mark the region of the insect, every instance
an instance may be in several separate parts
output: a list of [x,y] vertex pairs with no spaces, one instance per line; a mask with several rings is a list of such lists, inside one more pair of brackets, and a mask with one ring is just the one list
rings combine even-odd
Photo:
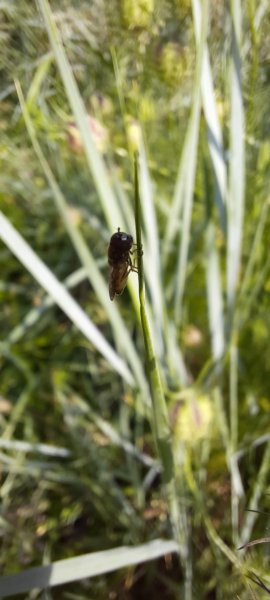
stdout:
[[137,268],[133,264],[131,258],[133,242],[133,237],[129,234],[122,232],[118,227],[118,231],[111,236],[108,252],[109,276],[109,291],[110,299],[113,300],[115,295],[120,295],[123,291],[126,285],[129,273],[132,271],[138,272]]

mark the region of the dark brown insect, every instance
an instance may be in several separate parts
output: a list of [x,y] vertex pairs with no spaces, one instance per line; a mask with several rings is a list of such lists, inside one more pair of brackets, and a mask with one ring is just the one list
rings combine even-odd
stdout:
[[109,277],[109,291],[110,299],[113,300],[115,295],[120,295],[123,291],[126,285],[129,273],[133,271],[137,272],[137,268],[133,264],[131,258],[133,242],[133,237],[129,234],[122,232],[118,227],[118,231],[112,235],[109,246],[108,251]]

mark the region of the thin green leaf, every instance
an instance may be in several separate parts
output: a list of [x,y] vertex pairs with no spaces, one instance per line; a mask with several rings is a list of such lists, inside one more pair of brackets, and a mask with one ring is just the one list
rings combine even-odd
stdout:
[[41,259],[37,255],[3,214],[0,211],[0,237],[10,250],[54,300],[58,305],[85,336],[101,353],[116,370],[129,384],[134,385],[134,380],[132,374],[125,363],[115,352],[104,337],[77,303],[67,291]]
[[230,325],[232,319],[240,269],[243,228],[245,184],[245,157],[244,134],[245,133],[243,100],[241,80],[241,30],[242,24],[241,5],[240,0],[232,0],[231,5],[232,32],[231,75],[231,88],[230,92],[231,98],[230,146],[229,177],[228,202],[227,227],[227,296]]
[[173,541],[154,540],[154,541],[133,548],[129,547],[120,547],[109,550],[91,553],[64,560],[58,561],[42,567],[35,567],[18,574],[0,577],[0,598],[7,598],[20,593],[25,593],[37,588],[42,589],[81,580],[83,579],[100,575],[147,561],[153,560],[169,553],[174,553],[178,551],[177,543]]
[[262,460],[261,465],[257,474],[255,482],[252,491],[249,503],[252,508],[254,512],[249,512],[245,513],[242,523],[241,531],[239,537],[239,545],[242,546],[246,545],[250,541],[251,533],[258,516],[255,511],[258,510],[260,498],[261,498],[265,491],[269,474],[270,464],[270,442],[268,442],[265,449]]
[[[54,305],[54,300],[49,296],[45,296],[41,301],[38,307],[34,307],[28,312],[19,324],[14,327],[9,334],[6,340],[7,345],[11,345],[17,343],[27,333],[30,328],[34,327],[39,320],[42,314],[47,310]],[[65,286],[68,290],[77,285],[86,278],[86,272],[84,268],[81,268],[67,277],[64,283]]]
[[270,542],[270,537],[262,537],[264,538],[259,538],[246,543],[246,544],[238,548],[238,550],[240,550],[251,547],[255,545],[267,543],[269,544]]
[[[226,214],[225,209],[227,186],[227,178],[226,167],[221,128],[219,122],[210,63],[208,47],[206,44],[204,52],[202,68],[201,87],[203,109],[207,127],[207,134],[209,149],[213,167],[216,183],[216,189],[215,198],[219,213],[221,227],[224,233],[226,229]],[[199,39],[201,27],[201,5],[199,0],[193,0],[193,12],[197,44],[199,44]]]
[[187,138],[187,144],[184,155],[184,163],[182,167],[183,171],[182,175],[183,179],[183,184],[181,188],[182,201],[179,203],[183,205],[182,225],[181,238],[179,248],[174,305],[175,320],[179,324],[182,314],[182,307],[187,267],[188,253],[190,237],[190,232],[194,187],[199,131],[201,104],[201,91],[200,93],[204,52],[206,48],[208,17],[208,0],[203,0],[202,9],[201,31],[200,40],[197,50],[197,58],[194,88],[194,94]]
[[35,453],[39,453],[47,456],[51,456],[65,458],[70,456],[71,452],[66,448],[45,444],[39,443],[31,443],[19,440],[14,440],[0,439],[0,448],[13,451],[28,453],[26,452]]
[[66,91],[84,146],[87,160],[90,169],[97,189],[107,223],[113,232],[119,226],[124,227],[123,217],[120,211],[112,188],[104,161],[98,152],[92,138],[87,119],[87,114],[81,97],[71,68],[67,58],[61,38],[54,21],[53,15],[47,0],[37,0],[38,5],[42,13],[49,37],[51,45]]
[[43,82],[48,72],[50,66],[52,62],[53,58],[51,52],[49,55],[45,55],[42,60],[36,71],[27,94],[27,107],[30,112],[31,108],[36,105],[34,104],[38,101],[38,97],[40,93],[40,89]]
[[185,565],[188,565],[187,522],[185,507],[183,503],[180,504],[176,489],[176,475],[168,411],[165,399],[157,358],[155,354],[146,308],[144,290],[144,275],[143,262],[141,226],[142,224],[140,195],[139,190],[138,168],[137,155],[135,158],[135,212],[136,234],[138,249],[138,267],[139,293],[141,322],[145,349],[147,374],[151,393],[151,397],[153,412],[153,432],[158,453],[163,469],[163,474],[172,526],[174,531],[174,535],[179,545],[179,551]]
[[87,275],[97,295],[110,319],[120,349],[124,352],[131,364],[138,382],[147,402],[148,394],[148,390],[142,366],[129,333],[122,318],[121,317],[116,303],[112,303],[109,299],[107,284],[104,279],[92,254],[78,228],[71,217],[65,198],[43,153],[39,144],[34,127],[25,103],[20,85],[16,80],[16,87],[27,129],[35,151],[38,157],[53,194],[53,198],[77,253],[86,270]]
[[155,323],[155,331],[157,339],[157,351],[160,356],[162,353],[162,335],[164,315],[164,309],[162,299],[163,295],[162,290],[160,263],[160,254],[158,230],[153,195],[152,184],[146,158],[146,153],[142,136],[139,150],[140,160],[140,190],[142,198],[142,215],[143,219],[145,236],[144,247],[144,252],[146,277],[150,293],[153,319]]
[[210,329],[212,352],[213,357],[216,362],[220,361],[225,350],[224,327],[224,318],[222,294],[220,269],[218,256],[215,241],[215,229],[214,225],[211,221],[207,227],[205,238],[206,250],[206,272],[208,317],[210,325]]

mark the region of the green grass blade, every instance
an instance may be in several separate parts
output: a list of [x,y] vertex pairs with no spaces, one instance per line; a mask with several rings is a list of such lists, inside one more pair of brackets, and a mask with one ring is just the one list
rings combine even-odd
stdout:
[[52,49],[63,81],[68,99],[74,115],[84,145],[87,161],[93,177],[99,196],[107,223],[113,232],[119,225],[121,229],[124,225],[123,218],[120,211],[112,188],[104,161],[98,152],[95,145],[90,132],[85,108],[81,97],[71,68],[66,56],[66,54],[49,5],[48,0],[37,0],[38,5],[42,13],[49,37]]
[[227,228],[227,296],[229,315],[229,322],[232,320],[241,262],[241,250],[243,230],[244,206],[245,184],[245,148],[244,143],[245,129],[243,99],[241,81],[241,60],[240,56],[241,52],[241,7],[240,0],[232,0],[231,5],[232,32],[231,75],[230,85],[231,105],[230,142],[229,180],[228,199]]
[[[216,183],[216,191],[215,198],[219,214],[221,227],[224,233],[226,229],[226,213],[225,209],[227,184],[227,172],[223,145],[222,132],[219,122],[210,63],[208,47],[206,45],[204,53],[202,68],[201,87],[203,109],[207,127],[207,133],[209,149]],[[199,0],[193,0],[193,11],[197,44],[199,44],[199,39],[201,27],[201,6]]]
[[225,326],[222,295],[221,278],[219,262],[215,241],[215,229],[214,225],[211,221],[207,226],[206,235],[206,272],[208,316],[210,327],[211,344],[212,348],[212,354],[215,361],[220,361],[223,355],[225,348],[224,330]]
[[237,461],[233,460],[232,459],[237,448],[238,442],[238,363],[238,348],[236,344],[232,343],[230,347],[230,375],[229,386],[230,408],[230,461],[231,483],[231,508],[232,530],[232,537],[235,545],[238,545],[239,517],[239,495],[242,490],[237,483],[241,480]]
[[[230,151],[227,214],[227,293],[228,315],[227,331],[230,339],[235,323],[234,310],[241,264],[244,211],[245,177],[244,112],[241,79],[241,35],[242,23],[241,4],[240,0],[234,0],[231,4],[231,22],[232,38],[230,76]],[[237,358],[238,352],[236,335],[231,338],[230,353],[229,378],[230,400],[230,456],[236,452],[238,440],[238,362]],[[239,476],[237,463],[230,458],[232,522],[232,534],[236,544],[239,525],[239,498],[238,491],[236,486]]]
[[[45,296],[41,301],[38,307],[32,308],[24,317],[19,324],[14,327],[10,332],[6,340],[7,345],[10,345],[18,343],[28,331],[30,329],[35,326],[44,312],[54,305],[53,299],[49,296]],[[65,286],[68,290],[77,285],[86,278],[86,273],[85,269],[81,268],[67,277],[64,283]]]
[[142,200],[142,215],[145,235],[144,242],[144,257],[146,278],[150,294],[153,319],[155,323],[155,331],[157,335],[157,350],[160,356],[162,352],[162,327],[164,311],[162,299],[162,287],[160,265],[160,252],[158,230],[153,196],[152,185],[148,168],[144,143],[141,135],[141,140],[139,152],[140,158],[140,189]]
[[101,353],[116,370],[129,384],[133,385],[134,381],[133,377],[129,369],[125,363],[115,352],[104,337],[64,287],[45,264],[37,255],[3,214],[0,211],[0,237],[10,250],[54,300],[58,305],[85,336]]
[[32,108],[35,108],[35,104],[38,103],[38,98],[41,92],[40,89],[44,80],[47,75],[49,69],[53,59],[52,53],[43,57],[36,71],[35,75],[32,80],[30,87],[27,94],[27,107],[30,112]]
[[186,170],[191,150],[191,143],[190,139],[191,135],[191,123],[193,119],[192,114],[191,114],[187,129],[187,132],[185,138],[181,157],[179,165],[177,178],[174,193],[167,220],[167,224],[164,236],[163,245],[163,264],[165,269],[168,262],[169,256],[173,247],[173,242],[177,234],[182,231],[182,222],[181,222],[183,207],[185,200],[186,178]]
[[[160,463],[155,459],[143,452],[142,452],[127,439],[123,438],[114,427],[112,427],[111,423],[101,418],[101,417],[88,407],[88,412],[91,419],[102,433],[110,440],[111,444],[116,445],[120,447],[128,454],[136,458],[143,463],[146,467],[155,468],[156,472],[160,472]],[[0,441],[0,449],[1,447],[1,439]]]
[[[170,438],[170,432],[167,409],[164,396],[160,375],[154,351],[146,310],[144,292],[143,256],[141,250],[142,246],[141,225],[141,211],[140,204],[137,159],[135,161],[135,207],[136,235],[138,251],[138,256],[137,258],[138,264],[139,296],[140,302],[140,310],[146,355],[147,371],[152,396],[154,423],[154,430],[157,447],[161,454],[162,463],[164,468],[164,473],[165,481],[171,481],[173,474],[173,459],[168,449]],[[165,452],[162,448],[165,447]]]
[[267,224],[267,220],[269,209],[269,198],[267,203],[266,201],[260,213],[259,219],[254,236],[254,238],[246,266],[244,272],[241,284],[240,292],[240,296],[244,299],[247,292],[250,281],[255,272],[256,268],[256,262],[258,250],[261,246],[263,242],[263,235],[265,228]]
[[[252,493],[250,497],[249,506],[253,511],[258,511],[260,506],[259,503],[267,488],[267,484],[269,475],[270,463],[270,442],[268,442],[265,449],[262,460],[260,468],[256,475],[256,480],[252,490]],[[258,517],[258,513],[249,511],[244,513],[240,536],[239,537],[239,546],[243,546],[250,541],[250,537],[255,523]]]
[[187,267],[188,253],[190,237],[190,231],[194,189],[197,152],[200,119],[201,103],[201,83],[204,52],[206,48],[208,17],[208,1],[204,0],[202,6],[202,13],[200,41],[197,50],[197,58],[194,89],[194,95],[188,133],[188,140],[187,145],[188,149],[185,153],[184,178],[184,184],[182,188],[183,202],[182,228],[179,248],[178,263],[176,279],[176,288],[174,302],[174,311],[176,324],[180,322],[182,313],[182,307]]
[[30,454],[38,453],[46,456],[64,458],[70,457],[71,453],[67,448],[51,445],[39,443],[30,443],[25,441],[13,439],[11,440],[1,438],[0,441],[0,448],[14,452],[19,453],[32,453]]
[[176,542],[172,541],[157,540],[135,547],[120,547],[109,550],[91,553],[55,562],[51,564],[41,567],[35,567],[18,574],[0,577],[0,598],[8,598],[20,593],[25,593],[37,588],[42,589],[68,583],[103,574],[158,558],[166,554],[177,552],[178,548]]
[[132,340],[123,320],[120,315],[117,304],[110,301],[108,293],[108,287],[89,248],[86,243],[78,228],[71,217],[66,200],[43,153],[37,138],[36,133],[25,102],[19,82],[16,82],[16,87],[22,110],[26,126],[34,149],[50,186],[56,206],[61,216],[74,247],[81,262],[84,266],[88,277],[99,299],[110,319],[119,347],[127,357],[133,370],[139,385],[146,399],[148,396],[148,390],[142,366]]
[[[15,407],[14,407],[10,418],[5,428],[1,433],[2,439],[9,440],[11,439],[13,435],[17,425],[21,420],[27,409],[28,405],[31,401],[32,394],[36,387],[36,380],[32,374],[29,382],[23,389],[17,398]],[[3,494],[3,485],[1,488],[1,494]],[[2,348],[1,353],[2,355]]]
[[[189,225],[191,214],[193,189],[194,185],[195,171],[199,130],[201,100],[200,95],[201,78],[203,63],[203,53],[205,49],[207,25],[206,21],[208,9],[206,0],[204,1],[203,8],[203,13],[201,22],[200,39],[197,46],[198,51],[197,58],[192,107],[179,166],[177,178],[172,203],[168,217],[166,229],[163,244],[163,261],[166,266],[173,245],[173,241],[180,229],[182,235],[185,239],[181,253],[183,266],[185,266],[186,260],[187,248],[189,236],[189,228],[184,233],[184,228]],[[181,293],[185,279],[185,269],[183,270],[178,286]],[[193,12],[196,13],[196,3],[193,4]],[[185,216],[181,216],[183,211],[185,211]]]
[[138,269],[140,312],[146,359],[146,366],[151,395],[152,406],[153,410],[153,432],[157,450],[163,469],[163,476],[165,484],[170,516],[175,538],[179,545],[180,554],[186,565],[188,564],[187,557],[188,553],[187,534],[187,525],[185,507],[182,502],[180,507],[179,498],[176,491],[176,476],[172,443],[172,437],[169,422],[169,417],[160,374],[159,367],[155,353],[145,305],[144,286],[143,256],[141,250],[142,246],[141,225],[142,221],[141,214],[141,207],[139,191],[138,170],[137,156],[135,159],[135,210],[136,234],[138,249]]

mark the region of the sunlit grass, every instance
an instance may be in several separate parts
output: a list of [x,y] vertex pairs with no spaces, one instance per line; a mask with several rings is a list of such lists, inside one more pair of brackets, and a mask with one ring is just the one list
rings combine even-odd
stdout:
[[[267,509],[269,460],[269,264],[268,104],[269,87],[264,62],[266,27],[270,16],[268,3],[232,1],[226,13],[220,3],[192,0],[167,14],[165,4],[156,12],[150,3],[145,2],[145,22],[125,30],[127,6],[112,3],[104,12],[98,0],[90,6],[57,8],[45,0],[37,1],[37,10],[20,0],[17,12],[4,2],[3,38],[5,45],[1,125],[3,132],[0,151],[2,184],[0,221],[2,282],[0,423],[3,442],[1,499],[3,503],[2,533],[6,541],[1,560],[3,574],[24,569],[24,565],[58,564],[59,560],[71,559],[100,551],[103,563],[112,548],[115,562],[102,572],[97,565],[74,574],[73,581],[99,574],[94,590],[96,597],[107,597],[109,590],[129,589],[139,597],[141,591],[133,565],[144,561],[149,542],[156,539],[157,555],[179,551],[180,562],[171,556],[149,570],[142,564],[142,588],[148,584],[153,596],[160,581],[174,597],[190,598],[218,593],[222,597],[249,598],[250,550],[236,550],[253,538],[261,538],[266,527],[256,512],[245,512],[245,507]],[[113,303],[108,296],[106,260],[108,240],[117,227],[131,233],[143,247],[143,268],[138,255],[139,277],[131,272],[127,290]],[[268,585],[264,556],[252,548],[258,559],[252,566],[253,576]],[[133,182],[133,147],[139,149],[139,169]],[[88,598],[90,590],[69,585],[67,590]],[[31,590],[31,571],[23,589],[14,577],[14,590]],[[133,195],[142,202],[135,226]],[[61,583],[72,581],[64,568]],[[39,585],[44,588],[44,571],[41,567]],[[123,575],[122,567],[130,565],[129,576]],[[168,63],[179,58],[179,69]],[[54,450],[49,458],[45,452],[50,445]]]

